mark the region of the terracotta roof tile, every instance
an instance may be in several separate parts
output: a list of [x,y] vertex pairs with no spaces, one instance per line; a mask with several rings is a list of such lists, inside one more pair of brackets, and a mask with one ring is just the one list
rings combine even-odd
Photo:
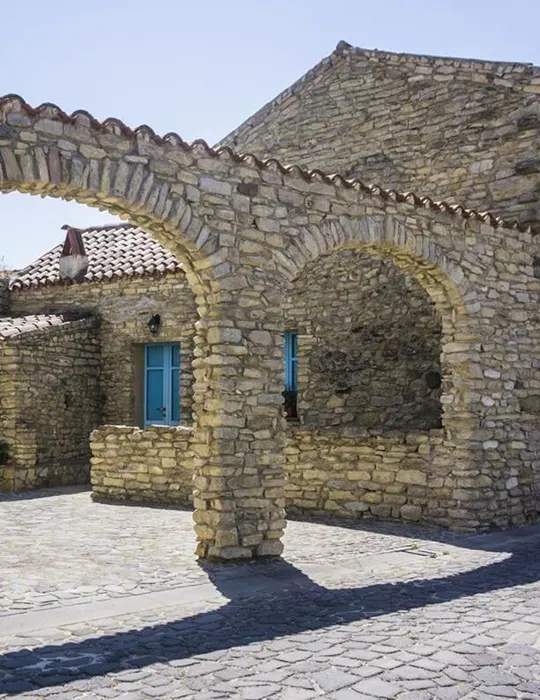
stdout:
[[87,317],[87,315],[74,313],[66,313],[62,314],[47,314],[33,315],[18,317],[0,317],[0,342],[27,332],[42,330],[52,327],[65,325],[81,319]]
[[[89,282],[135,275],[141,276],[154,274],[156,270],[161,274],[168,271],[175,272],[183,268],[175,256],[141,229],[127,224],[109,226],[80,230],[88,262],[88,268],[80,282]],[[11,277],[10,287],[15,289],[67,283],[59,277],[59,262],[63,247],[63,242]]]
[[309,170],[295,165],[284,165],[274,158],[262,159],[251,153],[237,153],[227,145],[212,148],[202,139],[195,140],[190,144],[186,142],[177,134],[172,132],[160,137],[149,127],[145,125],[132,129],[118,119],[109,118],[101,122],[83,110],[78,110],[69,115],[54,104],[45,103],[33,109],[20,95],[10,94],[0,97],[0,112],[8,106],[17,105],[18,109],[34,117],[46,114],[48,119],[56,119],[65,123],[76,124],[79,119],[86,125],[106,133],[121,134],[129,138],[144,135],[158,145],[166,144],[181,150],[215,158],[231,159],[238,163],[246,163],[261,170],[276,169],[284,175],[303,178],[307,182],[314,180],[357,190],[386,200],[390,198],[397,202],[405,202],[418,207],[443,212],[460,218],[480,221],[495,227],[501,227],[522,231],[530,231],[529,224],[504,219],[489,212],[477,211],[409,192],[400,192],[364,182],[358,179],[347,179],[338,174],[328,174],[316,169]]

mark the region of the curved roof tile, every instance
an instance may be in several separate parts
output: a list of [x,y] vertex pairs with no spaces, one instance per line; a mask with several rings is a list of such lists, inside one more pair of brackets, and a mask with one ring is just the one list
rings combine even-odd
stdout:
[[500,227],[522,231],[530,231],[530,226],[516,221],[508,221],[489,212],[481,212],[471,209],[460,208],[456,211],[455,206],[443,201],[438,201],[412,193],[389,190],[376,185],[366,183],[358,179],[347,179],[338,174],[327,174],[319,170],[309,170],[296,165],[284,165],[274,158],[262,159],[250,153],[241,154],[236,152],[227,145],[212,149],[202,138],[188,144],[178,134],[171,132],[162,137],[158,136],[151,128],[145,125],[132,129],[118,119],[108,118],[101,122],[85,111],[78,110],[69,115],[54,104],[45,103],[35,108],[31,107],[23,98],[15,94],[8,94],[0,98],[0,111],[11,106],[32,116],[42,116],[68,123],[75,124],[79,122],[104,132],[136,138],[140,136],[151,139],[158,144],[167,144],[188,152],[195,152],[210,157],[230,159],[238,163],[247,163],[261,170],[276,169],[283,174],[302,178],[308,182],[314,180],[354,189],[386,199],[392,198],[396,202],[410,203],[416,206],[447,213],[453,216],[481,221],[495,227]]
[[27,332],[32,332],[47,329],[51,327],[60,326],[88,317],[89,315],[73,313],[66,313],[62,314],[47,314],[33,315],[18,317],[0,317],[0,342]]

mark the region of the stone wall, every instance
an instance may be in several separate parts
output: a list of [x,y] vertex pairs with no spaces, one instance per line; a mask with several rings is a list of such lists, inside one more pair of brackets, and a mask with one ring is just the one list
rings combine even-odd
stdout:
[[24,332],[0,343],[0,443],[7,444],[9,463],[0,466],[0,492],[67,484],[87,483],[89,478],[89,434],[101,421],[101,402],[99,392],[99,339],[95,319],[85,319],[49,329]]
[[494,502],[500,504],[501,514],[492,516],[492,526],[506,526],[509,515],[514,525],[537,520],[540,509],[540,477],[538,467],[538,430],[532,444],[529,436],[509,442],[506,467],[499,473],[487,460],[484,466],[464,477],[457,468],[462,456],[455,448],[454,440],[443,430],[402,433],[380,433],[352,428],[314,428],[289,424],[286,442],[286,500],[288,513],[318,515],[336,514],[341,517],[413,520],[444,527],[453,527],[464,506],[478,511],[485,506],[484,500],[489,492],[496,494]]
[[[457,507],[453,496],[454,482],[447,456],[452,449],[441,430],[418,433],[396,433],[376,434],[349,427],[317,429],[288,425],[286,444],[286,478],[285,493],[288,513],[322,515],[334,514],[341,517],[399,519],[449,524],[448,510]],[[180,505],[192,503],[193,475],[193,455],[189,449],[190,429],[155,427],[143,430],[124,426],[102,426],[91,435],[92,463],[91,479],[94,498]],[[486,477],[479,477],[477,481],[480,486]]]
[[126,426],[102,426],[93,432],[91,436],[92,465],[91,474],[93,497],[97,498],[143,502],[175,504],[187,504],[193,502],[193,455],[189,448],[191,429],[183,427],[178,428],[155,426],[143,430]]
[[[193,373],[192,375],[193,339],[197,317],[193,294],[183,273],[169,273],[152,277],[125,277],[109,281],[73,284],[58,284],[27,289],[13,289],[12,294],[12,314],[24,314],[63,311],[87,311],[100,318],[101,368],[101,400],[103,404],[103,423],[142,426],[143,404],[143,344],[155,342],[180,342],[181,360],[180,385],[180,415],[182,424],[190,424],[192,419]],[[147,324],[153,314],[161,314],[161,326],[158,335],[151,334]]]
[[336,514],[342,517],[371,517],[435,522],[440,525],[449,524],[449,511],[458,505],[452,494],[455,484],[451,474],[451,465],[443,457],[453,450],[445,438],[442,429],[419,433],[389,433],[384,435],[349,429],[323,428],[315,430],[305,427],[289,426],[286,446],[287,468],[286,495],[288,512],[318,515]]
[[358,178],[402,191],[412,191],[482,210],[489,210],[525,221],[540,222],[539,200],[540,176],[540,69],[532,66],[393,54],[355,49],[344,45],[222,141],[238,150]]
[[343,250],[319,258],[305,267],[294,283],[292,292],[287,298],[284,311],[286,328],[299,331],[299,350],[298,371],[299,393],[298,407],[300,421],[313,427],[350,424],[387,431],[438,428],[441,423],[441,320],[434,303],[415,278],[400,271],[392,262],[359,250]]
[[[286,445],[286,482],[285,491],[288,513],[316,515],[336,514],[342,517],[400,519],[444,523],[448,510],[457,504],[452,498],[453,484],[450,465],[437,469],[437,460],[445,451],[444,431],[438,430],[422,433],[374,434],[352,428],[311,428],[288,425]],[[102,426],[91,434],[92,465],[91,478],[94,497],[98,499],[158,503],[177,505],[193,503],[193,455],[189,449],[190,429],[154,427],[143,430],[124,426]]]
[[[521,481],[520,465],[537,472],[540,467],[534,456],[538,440],[538,413],[531,412],[540,395],[538,303],[540,288],[533,271],[533,237],[529,231],[484,214],[404,193],[400,194],[333,177],[222,150],[216,151],[199,142],[189,145],[172,133],[160,139],[147,126],[132,130],[113,118],[100,123],[81,109],[70,116],[50,103],[34,109],[15,96],[0,99],[2,133],[0,190],[52,195],[102,208],[147,231],[181,260],[195,295],[199,317],[195,325],[193,423],[194,515],[200,557],[230,559],[281,554],[284,519],[285,428],[281,416],[283,381],[283,300],[304,268],[318,257],[346,247],[389,256],[404,273],[414,276],[434,300],[442,320],[443,424],[451,453],[441,455],[452,474],[454,508],[442,511],[440,520],[461,531],[520,523],[535,500],[528,471]],[[506,153],[500,136],[500,154]]]

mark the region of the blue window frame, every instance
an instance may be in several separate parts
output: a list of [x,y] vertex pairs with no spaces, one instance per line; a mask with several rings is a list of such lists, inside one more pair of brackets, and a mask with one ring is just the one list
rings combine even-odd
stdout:
[[150,344],[145,346],[144,351],[144,425],[179,425],[180,421],[180,345],[176,343],[168,343],[166,344]]
[[298,352],[298,331],[287,331],[284,335],[284,350],[285,372],[285,390],[289,392],[297,392],[297,374]]

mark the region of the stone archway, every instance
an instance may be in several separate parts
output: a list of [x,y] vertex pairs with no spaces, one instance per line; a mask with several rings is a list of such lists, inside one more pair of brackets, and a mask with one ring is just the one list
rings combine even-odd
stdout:
[[[225,157],[238,169],[249,169],[242,158],[231,161],[226,150],[221,161],[203,141],[189,146],[174,134],[160,139],[146,126],[133,131],[114,119],[99,123],[84,111],[68,115],[52,104],[33,109],[16,95],[0,99],[0,193],[12,191],[71,200],[106,210],[143,229],[175,253],[182,263],[194,293],[200,319],[196,325],[194,373],[194,425],[189,447],[193,455],[195,522],[199,556],[220,559],[242,558],[280,554],[284,519],[282,445],[280,438],[280,388],[275,381],[277,362],[272,351],[278,344],[278,310],[272,297],[274,284],[255,266],[240,267],[229,200],[234,190],[223,171]],[[238,365],[246,367],[246,376],[240,376]],[[249,197],[244,192],[238,210]],[[258,440],[261,430],[270,440]],[[265,295],[265,309],[261,309],[261,298]]]
[[478,403],[466,405],[461,394],[465,389],[460,387],[460,377],[467,379],[475,372],[474,365],[479,362],[479,345],[481,337],[478,320],[478,305],[469,303],[471,284],[457,262],[451,262],[427,232],[404,225],[390,216],[367,216],[356,221],[342,217],[339,223],[305,229],[302,236],[292,241],[283,254],[286,265],[280,260],[281,269],[288,280],[294,279],[307,263],[338,250],[357,249],[389,260],[404,273],[413,276],[433,301],[441,317],[443,337],[441,362],[445,370],[446,385],[443,400],[446,415],[445,428],[452,429],[448,422],[448,414],[454,412],[455,418],[469,416],[471,430],[475,423]]
[[[481,395],[487,391],[486,377],[498,377],[497,370],[483,370],[487,357],[482,355],[489,332],[478,301],[478,290],[456,261],[450,261],[431,237],[413,227],[407,227],[390,217],[365,217],[355,222],[344,218],[337,224],[305,229],[302,236],[291,242],[278,263],[290,282],[312,262],[345,250],[359,250],[387,260],[419,283],[435,304],[442,323],[441,362],[443,381],[441,400],[443,406],[442,431],[427,431],[424,436],[407,434],[386,439],[368,439],[365,431],[359,443],[349,428],[336,439],[319,429],[310,431],[308,426],[291,430],[288,438],[289,454],[301,456],[289,458],[289,480],[294,482],[287,490],[288,503],[295,510],[328,510],[351,516],[366,512],[378,516],[422,520],[457,529],[474,529],[487,526],[481,519],[498,517],[493,507],[495,481],[484,464],[485,450],[492,446],[486,439],[486,404],[492,403]],[[352,488],[335,455],[351,465],[361,453],[365,468],[351,467],[356,483]],[[390,484],[387,506],[380,496],[381,483],[369,483],[376,478]],[[319,475],[315,490],[304,481],[315,473]],[[302,461],[302,449],[310,455],[303,469],[293,462]],[[328,482],[320,475],[325,468],[333,473],[333,480]],[[403,469],[396,484],[396,454]],[[358,480],[365,489],[363,503]],[[370,471],[377,462],[382,472]],[[318,465],[312,462],[314,454],[318,454]],[[429,454],[429,459],[420,458],[420,453]],[[405,501],[405,491],[413,495]],[[369,456],[370,450],[379,457]]]
[[[535,339],[524,322],[535,317],[539,288],[532,269],[530,232],[489,215],[312,171],[222,149],[212,150],[203,141],[188,145],[173,133],[159,139],[147,126],[132,130],[113,118],[100,123],[81,110],[69,116],[49,103],[34,110],[16,95],[0,99],[0,191],[18,191],[71,199],[107,210],[146,230],[181,258],[195,295],[200,317],[196,334],[193,450],[195,518],[199,556],[226,559],[280,554],[284,519],[284,434],[281,413],[283,381],[282,332],[282,299],[287,286],[306,262],[340,247],[361,247],[390,257],[395,265],[415,276],[435,301],[443,323],[444,424],[453,473],[447,476],[445,516],[435,518],[443,524],[468,530],[520,521],[525,489],[530,502],[531,485],[513,474],[515,449],[537,434],[526,425],[519,412],[527,380],[538,381],[534,361]],[[516,460],[535,470],[534,458],[527,449]],[[438,449],[436,454],[448,463],[448,453]]]

